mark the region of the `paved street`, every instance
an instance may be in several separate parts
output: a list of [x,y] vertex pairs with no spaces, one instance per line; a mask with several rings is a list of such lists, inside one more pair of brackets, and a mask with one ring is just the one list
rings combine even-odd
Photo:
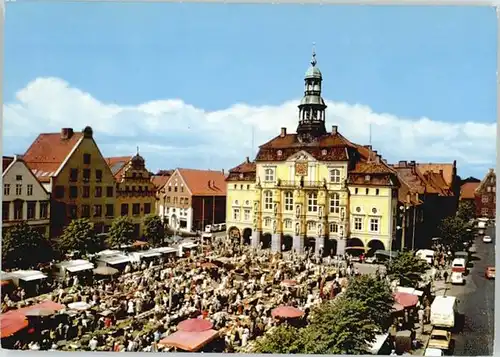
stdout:
[[466,286],[452,286],[447,295],[457,296],[460,301],[459,306],[459,311],[465,315],[464,325],[462,331],[454,335],[455,343],[455,349],[452,355],[460,355],[475,356],[480,355],[484,356],[493,354],[494,326],[494,280],[489,281],[484,276],[486,266],[495,266],[495,236],[494,227],[490,227],[487,232],[493,239],[493,243],[487,244],[483,243],[480,237],[476,239],[477,252],[475,255],[479,260],[473,261],[474,265],[466,279]]

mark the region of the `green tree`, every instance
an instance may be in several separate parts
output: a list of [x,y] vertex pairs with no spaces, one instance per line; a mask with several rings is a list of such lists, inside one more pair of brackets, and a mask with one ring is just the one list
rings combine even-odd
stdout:
[[474,202],[466,200],[459,201],[459,205],[456,216],[461,219],[466,223],[475,218],[475,212],[476,208]]
[[128,217],[124,216],[119,217],[115,218],[109,231],[108,238],[108,242],[107,242],[110,247],[119,247],[122,245],[131,245],[136,238],[135,235],[134,225]]
[[285,324],[277,327],[270,333],[266,334],[261,338],[257,338],[254,349],[254,353],[288,354],[294,354],[303,353],[304,349],[301,332],[302,330]]
[[383,331],[386,328],[392,312],[394,301],[393,295],[389,283],[378,275],[361,275],[350,280],[343,297],[348,300],[353,299],[363,301],[367,306],[367,317],[377,325],[379,331]]
[[471,231],[467,230],[471,228],[468,222],[457,216],[450,216],[442,220],[439,226],[439,230],[442,238],[442,243],[449,249],[454,252],[463,250],[464,246],[463,243],[471,239]]
[[162,243],[165,237],[165,231],[163,223],[160,217],[152,214],[153,215],[147,215],[144,219],[143,224],[144,222],[144,234],[149,243],[154,246]]
[[34,267],[39,263],[50,261],[53,253],[50,242],[38,231],[33,229],[25,222],[22,222],[17,225],[4,231],[2,242],[2,265],[7,268],[12,268],[25,269]]
[[342,296],[340,296],[333,300],[323,303],[313,311],[311,318],[311,324],[301,331],[301,339],[304,346],[304,353],[313,354],[368,354],[369,346],[375,339],[377,328],[375,324],[369,317],[369,309],[365,302],[355,299],[349,300]]
[[64,230],[63,234],[59,238],[59,247],[62,252],[78,251],[82,253],[94,253],[99,250],[100,246],[96,239],[93,222],[92,224],[89,219],[85,218],[72,220],[70,223]]
[[428,268],[430,268],[427,262],[416,256],[410,251],[406,252],[402,252],[396,257],[389,261],[387,267],[387,274],[391,280],[399,280],[401,286],[415,288],[417,288],[420,281],[422,281],[422,276]]

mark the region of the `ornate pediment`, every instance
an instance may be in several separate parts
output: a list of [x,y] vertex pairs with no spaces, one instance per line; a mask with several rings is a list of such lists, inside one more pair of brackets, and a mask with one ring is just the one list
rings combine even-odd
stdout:
[[296,162],[313,161],[317,161],[312,155],[307,152],[303,150],[300,151],[294,154],[287,158],[287,161]]

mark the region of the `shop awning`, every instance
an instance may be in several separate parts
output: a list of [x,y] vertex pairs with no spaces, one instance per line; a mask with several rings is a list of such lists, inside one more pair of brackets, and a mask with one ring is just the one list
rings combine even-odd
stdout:
[[0,338],[5,338],[13,335],[19,331],[27,327],[28,326],[28,322],[25,316],[21,313],[17,311],[10,311],[6,313],[0,315]]
[[177,325],[177,329],[180,331],[191,332],[201,332],[209,330],[213,328],[213,324],[212,322],[208,320],[195,318],[190,318],[192,319],[188,319],[181,322]]
[[406,293],[402,292],[395,292],[394,297],[395,301],[400,304],[405,308],[416,306],[418,302],[418,296],[416,295]]
[[20,281],[21,280],[28,281],[32,281],[39,280],[47,278],[48,277],[44,274],[40,272],[39,273],[35,273],[31,275],[21,276],[19,276]]
[[159,344],[177,348],[185,351],[192,352],[196,352],[212,341],[218,337],[219,333],[218,331],[211,329],[206,331],[198,332],[194,332],[178,331],[161,340]]
[[298,318],[304,315],[304,312],[301,310],[291,306],[281,306],[276,308],[271,311],[272,316],[276,318],[286,318],[284,319],[291,318]]
[[88,270],[90,270],[94,268],[94,264],[90,263],[84,263],[86,264],[71,265],[66,267],[66,268],[68,271],[73,273]]

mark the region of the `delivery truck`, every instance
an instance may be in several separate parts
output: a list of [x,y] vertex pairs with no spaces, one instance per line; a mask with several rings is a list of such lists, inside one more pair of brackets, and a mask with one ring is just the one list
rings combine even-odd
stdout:
[[431,305],[430,322],[433,327],[446,328],[450,329],[454,327],[457,313],[457,305],[458,301],[456,297],[452,296],[436,296],[434,300]]

